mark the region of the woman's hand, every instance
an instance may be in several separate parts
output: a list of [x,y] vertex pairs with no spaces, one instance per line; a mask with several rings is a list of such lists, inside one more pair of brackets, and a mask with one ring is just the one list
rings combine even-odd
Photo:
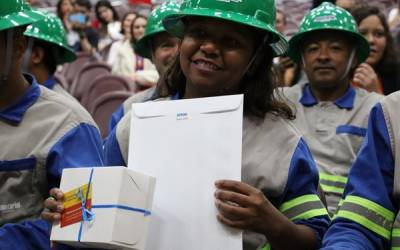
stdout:
[[222,180],[215,183],[217,189],[215,193],[215,204],[219,211],[217,218],[224,224],[233,227],[245,230],[248,230],[260,233],[265,233],[266,220],[268,222],[268,210],[273,206],[261,191],[247,184],[241,182],[228,180]]
[[261,191],[247,184],[237,181],[225,180],[221,180],[214,183],[217,189],[215,193],[215,204],[219,211],[217,218],[225,225],[262,234],[266,236],[272,249],[290,250],[295,249],[315,249],[317,245],[317,240],[314,231],[309,227],[302,225],[297,225],[292,222],[277,209],[272,204]]
[[363,63],[359,65],[355,71],[353,79],[353,82],[357,83],[361,87],[365,89],[370,92],[376,92],[380,93],[381,92],[379,88],[379,80],[377,75],[373,68],[368,64],[367,63]]
[[62,211],[64,210],[63,204],[64,194],[60,189],[56,188],[52,188],[49,193],[50,197],[45,200],[44,203],[44,209],[41,215],[42,219],[46,220],[52,223],[57,222],[60,220]]

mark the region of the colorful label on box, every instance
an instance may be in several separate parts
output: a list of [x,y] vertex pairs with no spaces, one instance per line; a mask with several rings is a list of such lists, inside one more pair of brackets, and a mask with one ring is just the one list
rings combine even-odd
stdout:
[[80,222],[84,219],[82,215],[84,206],[87,210],[91,210],[92,200],[92,191],[89,185],[87,184],[64,193],[64,210],[61,215],[60,226],[63,227]]

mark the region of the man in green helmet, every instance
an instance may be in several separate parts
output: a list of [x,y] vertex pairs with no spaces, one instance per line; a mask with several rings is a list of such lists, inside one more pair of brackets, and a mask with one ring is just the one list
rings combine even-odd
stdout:
[[304,18],[298,31],[289,42],[289,56],[295,63],[301,63],[309,79],[308,83],[301,84],[285,89],[285,95],[295,104],[297,112],[294,123],[304,136],[316,161],[320,174],[320,184],[325,194],[329,211],[334,214],[340,201],[351,165],[356,156],[366,132],[368,115],[371,108],[382,97],[376,94],[371,94],[364,90],[352,87],[351,80],[354,69],[368,57],[369,49],[368,42],[358,33],[354,19],[347,11],[330,3],[325,2],[318,7],[310,11]]
[[[180,5],[175,2],[171,1],[163,4],[154,10],[152,12],[148,18],[144,37],[135,44],[135,52],[141,56],[152,60],[159,74],[160,75],[164,74],[168,68],[175,59],[178,51],[180,40],[166,32],[162,24],[162,19],[166,16],[178,12]],[[151,99],[151,98],[157,86],[155,86],[134,95],[126,100],[112,115],[109,126],[109,131],[111,131],[122,118],[126,112],[130,110],[133,103],[142,102]]]
[[27,27],[27,29],[24,34],[25,36],[29,37],[28,42],[28,47],[25,53],[24,63],[23,68],[35,77],[39,83],[56,92],[71,97],[56,80],[54,74],[58,65],[71,62],[76,59],[76,55],[67,44],[66,37],[66,33],[61,21],[58,17],[52,14],[48,13],[45,19],[37,22]]
[[21,0],[0,1],[0,141],[1,145],[0,156],[0,249],[50,249],[49,232],[49,225],[44,221],[39,219],[43,206],[43,202],[48,195],[48,189],[59,185],[61,175],[63,167],[102,166],[102,143],[100,134],[90,115],[74,102],[39,85],[34,78],[21,72],[21,67],[27,43],[24,31],[29,24],[39,21],[45,17],[41,12],[32,10],[26,2]]

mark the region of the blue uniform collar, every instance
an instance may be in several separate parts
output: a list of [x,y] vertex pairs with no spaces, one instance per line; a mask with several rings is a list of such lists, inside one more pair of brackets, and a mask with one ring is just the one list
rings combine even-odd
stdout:
[[15,103],[4,109],[0,110],[0,119],[8,121],[13,123],[18,124],[22,121],[23,117],[26,112],[37,100],[40,95],[40,89],[38,84],[32,75],[24,74],[24,76],[31,85],[21,98]]
[[51,91],[54,87],[56,83],[56,80],[54,76],[53,75],[51,76],[44,82],[43,81],[43,85],[49,89],[51,89]]
[[[350,84],[349,87],[345,94],[334,102],[334,104],[338,107],[342,109],[352,109],[354,105],[354,102],[356,94],[354,89]],[[300,98],[299,102],[304,106],[313,106],[319,103],[313,95],[309,84],[306,84],[303,89],[302,97]]]

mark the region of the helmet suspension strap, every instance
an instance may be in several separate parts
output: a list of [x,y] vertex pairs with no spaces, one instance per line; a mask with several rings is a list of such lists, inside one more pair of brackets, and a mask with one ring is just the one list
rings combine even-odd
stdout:
[[355,52],[355,50],[357,49],[353,48],[350,55],[345,71],[343,75],[340,79],[340,81],[344,79],[348,74],[350,70],[351,66],[352,65],[354,60]]
[[29,37],[28,40],[27,48],[24,54],[23,62],[22,67],[23,71],[27,72],[28,70],[29,63],[31,55],[32,55],[32,51],[34,42],[34,39],[31,37]]
[[243,78],[246,73],[247,73],[257,57],[258,53],[259,55],[262,49],[263,49],[265,44],[267,43],[269,36],[270,35],[266,34],[263,39],[262,43],[261,44],[258,48],[257,50],[253,55],[242,74],[241,79]]

